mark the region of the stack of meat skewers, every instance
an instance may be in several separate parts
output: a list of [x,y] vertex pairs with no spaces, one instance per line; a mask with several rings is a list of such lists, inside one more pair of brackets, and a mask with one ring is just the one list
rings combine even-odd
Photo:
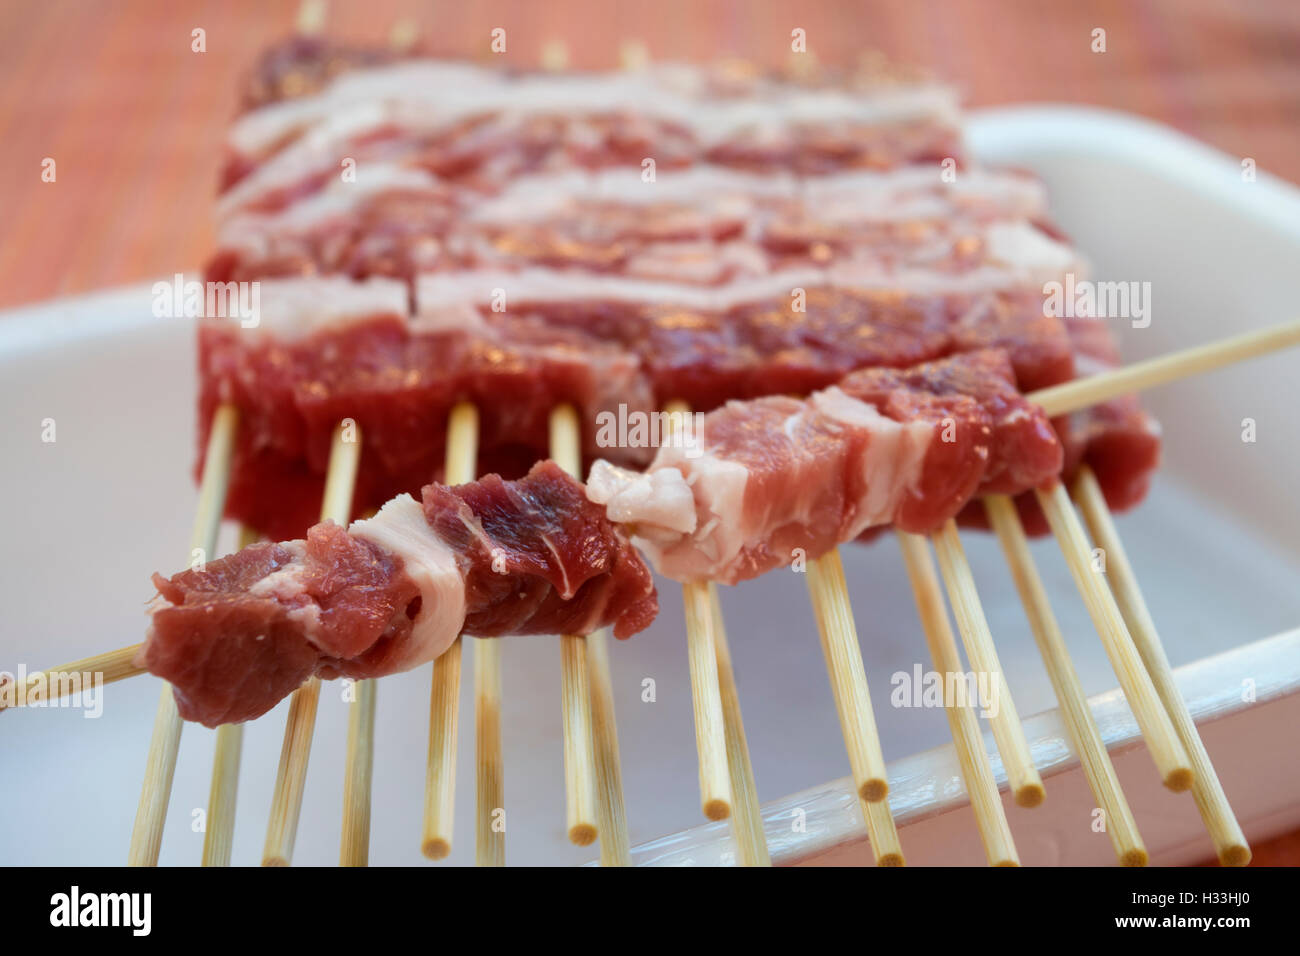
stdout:
[[[1122,863],[1142,864],[1146,853],[1025,547],[1026,534],[1053,532],[1061,542],[1165,785],[1194,791],[1223,863],[1244,863],[1250,854],[1173,682],[1108,516],[1141,500],[1159,460],[1159,432],[1131,391],[1296,341],[1294,326],[1124,370],[1104,322],[1044,314],[1042,286],[1087,266],[1047,218],[1043,188],[1029,175],[976,168],[964,157],[953,94],[918,77],[775,78],[736,68],[647,67],[611,75],[517,74],[296,39],[264,56],[232,133],[210,281],[260,283],[257,324],[208,317],[199,330],[202,503],[194,544],[211,554],[221,514],[270,539],[156,582],[148,637],[129,659],[165,679],[131,862],[155,863],[182,718],[220,727],[205,862],[227,862],[240,723],[293,694],[265,861],[290,862],[320,679],[354,678],[342,862],[366,862],[375,678],[434,661],[425,852],[449,851],[461,635],[562,634],[570,837],[600,841],[603,863],[628,860],[603,627],[628,638],[658,611],[649,565],[685,588],[704,814],[732,818],[742,863],[768,862],[716,588],[792,566],[807,576],[863,813],[878,862],[902,862],[838,545],[897,532],[937,671],[963,670],[925,537],[930,535],[972,668],[1003,679],[956,526],[992,527],[1004,546],[1060,702]],[[480,862],[503,862],[504,840],[485,817],[502,804],[497,641],[476,640]],[[1019,862],[973,710],[951,707],[949,719],[990,863]],[[1005,681],[993,732],[1016,802],[1033,807],[1044,793]],[[1087,565],[1090,544],[1064,488],[1073,485],[1094,536],[1112,554],[1123,607]]]

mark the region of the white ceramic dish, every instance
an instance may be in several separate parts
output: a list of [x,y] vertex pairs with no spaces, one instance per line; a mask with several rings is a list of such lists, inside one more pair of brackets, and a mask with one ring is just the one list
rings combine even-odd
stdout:
[[[152,318],[148,285],[17,310],[0,318],[0,488],[11,505],[0,555],[0,668],[40,668],[140,640],[149,573],[183,565],[196,495],[192,484],[194,381],[191,326],[184,320]],[[1300,640],[1249,644],[1300,625],[1300,510],[1294,503],[1300,430],[1292,405],[1300,357],[1289,353],[1152,392],[1147,401],[1166,426],[1167,461],[1148,503],[1120,523],[1167,647],[1197,713],[1223,717],[1205,735],[1229,794],[1254,840],[1300,823],[1300,771],[1285,735],[1297,718]],[[1119,329],[1127,359],[1141,358],[1295,316],[1300,191],[1265,174],[1245,183],[1239,162],[1169,131],[1123,116],[1073,108],[1034,107],[976,113],[969,127],[975,153],[990,161],[1032,167],[1049,182],[1056,218],[1091,256],[1098,277],[1152,282],[1153,320],[1146,330]],[[795,574],[774,573],[723,595],[758,787],[779,861],[847,862],[869,859],[856,810],[838,780],[848,769],[803,580]],[[140,677],[108,688],[98,720],[72,709],[17,710],[0,717],[0,858],[9,863],[118,864],[125,858],[160,683]],[[907,854],[911,863],[982,862],[939,711],[889,707],[890,674],[929,664],[898,554],[886,538],[870,548],[844,548],[845,563]],[[699,827],[696,767],[679,589],[663,585],[661,617],[647,634],[611,648],[629,820],[641,862],[718,862],[727,859],[726,827]],[[582,863],[594,854],[565,842],[561,768],[558,646],[549,638],[511,640],[504,656],[508,863]],[[418,864],[427,726],[429,667],[380,684],[371,860],[383,864]],[[1026,725],[1050,772],[1046,805],[1008,812],[1024,863],[1108,862],[1109,843],[1086,826],[1091,799],[1072,766],[1054,713]],[[965,541],[1017,706],[1023,716],[1052,710],[1053,696],[994,541],[971,533]],[[338,857],[346,711],[334,685],[327,685],[321,703],[294,863],[334,864]],[[1052,543],[1034,547],[1077,667],[1109,740],[1126,747],[1133,728],[1104,655]],[[1190,797],[1163,792],[1140,745],[1116,762],[1155,862],[1182,862],[1212,855]],[[246,730],[233,859],[244,865],[259,861],[285,716],[285,704]],[[196,864],[202,847],[195,816],[207,803],[213,733],[185,727],[161,858],[163,864]],[[455,863],[472,862],[472,720],[462,720]],[[811,811],[809,833],[793,835],[787,820],[794,804]],[[1256,705],[1239,704],[1241,680],[1250,677],[1260,690]],[[1241,420],[1256,419],[1258,441],[1242,443]],[[468,669],[462,687],[462,714],[473,713]],[[43,419],[56,420],[56,442],[42,442]],[[644,679],[655,680],[656,701],[642,700]]]

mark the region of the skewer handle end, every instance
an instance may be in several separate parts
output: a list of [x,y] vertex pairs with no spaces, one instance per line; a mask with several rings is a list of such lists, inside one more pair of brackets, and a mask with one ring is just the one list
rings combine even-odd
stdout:
[[1019,786],[1014,792],[1014,798],[1017,805],[1023,808],[1033,808],[1042,804],[1046,798],[1045,789],[1040,780]]
[[1174,792],[1183,792],[1191,789],[1194,782],[1194,775],[1190,767],[1186,766],[1172,768],[1163,781],[1166,788]]
[[870,803],[878,803],[886,799],[889,793],[887,779],[876,777],[864,780],[859,790],[859,794],[862,799]]
[[424,856],[431,860],[441,860],[447,858],[451,852],[451,846],[450,842],[443,838],[437,837],[426,838],[422,845],[422,851]]
[[1127,850],[1120,858],[1120,865],[1127,867],[1144,867],[1148,864],[1149,858],[1145,848],[1138,846]]
[[1248,865],[1252,858],[1252,853],[1248,845],[1244,843],[1234,843],[1220,847],[1219,860],[1221,865],[1227,867],[1239,867]]
[[729,802],[721,798],[715,797],[702,802],[702,811],[705,817],[712,821],[718,821],[728,819],[731,814],[731,807]]

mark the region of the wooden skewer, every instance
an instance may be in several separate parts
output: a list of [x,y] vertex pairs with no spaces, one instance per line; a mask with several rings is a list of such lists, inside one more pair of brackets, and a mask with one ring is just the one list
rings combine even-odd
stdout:
[[[442,859],[450,854],[452,844],[462,648],[462,640],[458,637],[447,650],[434,661],[430,701],[430,728],[422,844],[422,852],[431,859]],[[477,410],[473,404],[463,402],[452,408],[448,423],[444,480],[449,484],[462,484],[474,480],[477,468],[479,421]]]
[[239,769],[241,759],[243,736],[243,724],[224,724],[217,728],[212,777],[201,862],[202,866],[226,867],[230,865],[233,846],[233,836]]
[[1300,344],[1300,320],[1251,332],[1175,352],[1034,392],[1026,396],[1054,417],[1127,394],[1198,374]]
[[861,651],[838,549],[833,550],[808,564],[807,581],[828,673],[857,792],[862,799],[873,803],[883,801],[888,793],[887,772],[870,698]]
[[[588,786],[581,778],[590,774],[594,795],[602,866],[630,866],[630,844],[621,776],[621,768],[606,631],[602,630],[582,638],[561,637],[562,644],[571,652],[580,647],[585,657],[585,678],[588,688],[588,706],[585,710],[570,700],[579,693],[577,683],[583,679],[576,661],[573,665],[573,674],[565,678],[566,687],[564,693],[566,773],[575,777],[567,784],[569,836],[573,839],[575,820],[581,820],[587,813],[575,807],[574,796],[583,794]],[[575,409],[566,405],[553,412],[550,422],[552,457],[575,476],[580,474],[580,429]],[[583,747],[579,742],[584,736],[590,741],[585,753],[591,754],[591,770],[582,767]],[[577,750],[574,759],[570,760],[570,750]]]
[[968,658],[974,670],[991,681],[996,709],[989,719],[1014,798],[1020,807],[1034,807],[1042,804],[1045,794],[1041,777],[1034,765],[1027,740],[995,648],[970,567],[961,544],[955,521],[949,519],[941,530],[932,536],[939,565]]
[[[683,594],[699,771],[702,813],[710,820],[721,820],[731,816],[732,796],[727,755],[725,722],[718,677],[718,646],[713,608],[708,581],[701,580],[683,584]],[[674,401],[665,406],[675,429],[690,411],[686,402]]]
[[594,842],[598,834],[590,684],[585,636],[579,635],[561,635],[561,705],[563,721],[563,759],[566,781],[566,818],[568,839],[576,845],[585,846]]
[[[1019,861],[997,786],[974,712],[968,703],[957,705],[950,701],[945,708],[954,744],[981,838],[990,864],[997,866],[1019,866]],[[898,531],[898,537],[934,667],[942,674],[961,673],[963,669],[956,643],[950,627],[933,561],[924,537]]]
[[[292,694],[273,796],[262,860],[264,866],[288,866],[292,859],[320,693],[320,679],[312,677]],[[334,431],[321,511],[321,518],[346,526],[349,520],[361,450],[360,431],[350,432],[345,424],[340,424]]]
[[699,766],[699,777],[702,813],[710,820],[726,819],[731,815],[732,797],[727,756],[725,724],[717,668],[717,641],[708,581],[696,581],[684,584],[683,589],[694,718]]
[[1004,494],[984,498],[984,507],[1002,548],[1053,688],[1072,743],[1105,820],[1106,831],[1121,863],[1127,866],[1144,866],[1149,859],[1134,818],[1089,707],[1086,695],[1072,663],[1066,645],[1029,548],[1027,539],[1013,500]]
[[606,632],[602,629],[587,637],[587,649],[590,681],[596,777],[599,798],[597,804],[600,841],[600,861],[602,866],[630,866],[630,844],[621,777],[621,769]]
[[[475,677],[476,772],[476,863],[481,866],[505,864],[504,765],[501,736],[501,667],[500,644],[494,639],[471,638]],[[435,661],[431,702],[429,762],[426,777],[425,831],[422,846],[425,855],[438,859],[450,853],[454,797],[454,770],[462,641],[458,640]],[[477,455],[478,411],[467,402],[453,408],[448,427],[446,481],[453,485],[473,480]]]
[[543,44],[540,56],[542,70],[555,72],[562,71],[568,68],[569,62],[569,52],[566,44],[560,40],[549,40]]
[[1175,791],[1188,790],[1194,779],[1188,754],[1158,696],[1113,596],[1100,575],[1091,566],[1091,553],[1088,540],[1063,485],[1058,482],[1048,491],[1036,490],[1035,494],[1059,543],[1077,587],[1084,599],[1123,690],[1166,787]]
[[1106,555],[1106,577],[1144,665],[1192,762],[1193,796],[1215,846],[1219,861],[1226,866],[1244,866],[1251,860],[1251,852],[1187,707],[1179,691],[1169,662],[1131,564],[1114,524],[1100,486],[1092,470],[1084,465],[1075,481],[1074,494],[1094,539]]
[[645,69],[649,65],[650,59],[650,54],[644,42],[639,40],[633,39],[622,42],[620,46],[619,57],[621,69],[632,71]]
[[[578,845],[589,845],[597,837],[596,791],[590,685],[585,636],[564,635],[560,637],[561,655],[561,699],[563,723],[567,829],[570,841]],[[573,406],[564,404],[554,408],[549,419],[550,449],[551,457],[572,476],[581,481],[580,431],[577,413]]]
[[296,20],[296,28],[298,33],[304,35],[314,35],[319,33],[323,30],[327,11],[327,0],[302,0],[298,12]]
[[394,22],[389,34],[389,44],[391,48],[399,52],[406,52],[412,50],[419,38],[420,28],[416,22],[406,19],[401,19]]
[[[212,775],[201,865],[225,867],[230,865],[232,850],[238,779],[243,739],[243,723],[224,724],[217,728]],[[259,539],[257,533],[248,527],[241,527],[237,547],[241,550]]]
[[723,709],[725,738],[732,791],[735,798],[735,812],[732,819],[733,834],[738,846],[738,862],[743,866],[771,866],[760,807],[743,722],[730,652],[716,586],[711,581],[709,589],[717,654],[717,666]]
[[[128,866],[153,866],[157,864],[167,809],[169,802],[182,727],[182,723],[170,684],[163,684],[146,763],[146,771],[128,854]],[[199,549],[206,556],[214,554],[228,486],[239,415],[234,406],[222,405],[216,411],[211,425],[191,542],[192,549]]]
[[340,866],[367,866],[368,862],[371,816],[371,800],[374,756],[373,751],[377,685],[374,679],[356,681],[353,687],[356,696],[350,705],[344,783],[343,816],[340,855]]
[[[89,676],[97,674],[101,684],[105,685],[144,673],[145,669],[135,664],[135,658],[143,645],[139,643],[78,660],[50,670],[29,673],[23,683],[23,689],[12,696],[15,701],[29,700],[40,691],[46,700],[71,693],[72,683],[58,678],[68,675],[76,674]],[[0,697],[0,712],[8,708]]]
[[876,802],[869,802],[859,797],[859,804],[867,829],[869,841],[877,867],[902,867],[906,865],[904,856],[890,805],[888,799]]
[[501,645],[497,639],[471,638],[474,657],[477,768],[476,865],[481,866],[505,866],[504,764],[501,729]]

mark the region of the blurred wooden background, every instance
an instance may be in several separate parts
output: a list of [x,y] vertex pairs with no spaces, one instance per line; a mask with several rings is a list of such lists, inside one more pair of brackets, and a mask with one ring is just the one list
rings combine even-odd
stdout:
[[[546,41],[563,40],[575,66],[613,66],[623,41],[639,39],[657,59],[705,59],[732,55],[780,64],[789,56],[791,29],[804,28],[810,50],[823,62],[853,63],[864,50],[878,49],[898,60],[924,65],[961,86],[973,106],[1036,100],[1083,102],[1130,110],[1161,120],[1292,181],[1300,180],[1300,1],[1183,0],[1072,2],[1009,0],[743,2],[720,0],[470,2],[455,0],[332,0],[325,23],[329,32],[384,43],[395,20],[411,20],[437,53],[483,56],[492,27],[506,27],[510,60],[535,64]],[[198,266],[211,243],[209,216],[223,131],[233,111],[235,82],[264,44],[292,30],[299,0],[5,0],[0,7],[0,209],[6,238],[0,243],[0,307],[109,286]],[[1092,54],[1089,35],[1096,26],[1107,30],[1107,53]],[[190,52],[190,30],[206,29],[207,53]],[[40,181],[43,157],[57,162],[57,183]]]

